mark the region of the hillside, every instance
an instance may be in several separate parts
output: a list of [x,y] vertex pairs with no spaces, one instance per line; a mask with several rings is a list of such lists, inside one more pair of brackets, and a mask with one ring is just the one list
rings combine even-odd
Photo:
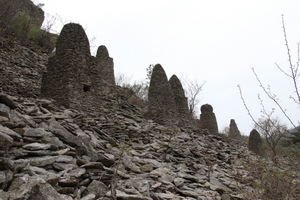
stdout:
[[187,116],[187,103],[180,83],[175,76],[169,82],[161,65],[155,65],[150,84],[149,93],[148,112],[129,101],[128,93],[134,96],[130,90],[115,85],[113,66],[113,59],[109,57],[106,46],[99,46],[96,57],[91,56],[88,41],[84,31],[80,25],[71,23],[65,26],[57,40],[55,53],[49,54],[48,49],[33,40],[21,41],[17,37],[4,34],[0,36],[0,200],[89,200],[122,199],[127,200],[174,199],[229,200],[253,199],[255,181],[249,165],[260,158],[247,150],[247,145],[242,141],[229,140],[219,133],[212,107],[207,104],[202,107],[202,114],[208,117],[197,124]]
[[50,100],[7,96],[1,93],[1,122],[0,131],[2,152],[1,157],[1,185],[0,196],[4,199],[18,199],[25,196],[29,199],[50,199],[54,197],[58,199],[106,199],[111,196],[110,190],[114,185],[118,199],[222,199],[229,199],[228,192],[233,199],[241,199],[241,188],[246,188],[246,184],[240,183],[236,176],[246,177],[247,173],[241,165],[241,159],[249,156],[245,147],[238,148],[230,145],[217,136],[209,135],[206,131],[196,130],[185,130],[171,127],[163,126],[135,116],[131,116],[122,111],[103,110],[103,112],[86,114],[70,109],[59,109]]

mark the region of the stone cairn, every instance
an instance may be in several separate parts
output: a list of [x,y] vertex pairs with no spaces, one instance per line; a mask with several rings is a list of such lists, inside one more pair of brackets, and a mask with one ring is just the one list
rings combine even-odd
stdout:
[[181,125],[186,125],[191,123],[192,121],[189,111],[187,97],[185,97],[185,93],[181,83],[177,76],[175,75],[173,75],[169,80],[170,85],[173,92],[175,102],[178,114],[179,114],[180,122]]
[[57,104],[69,108],[73,108],[81,110],[94,110],[100,107],[105,101],[101,101],[101,99],[114,95],[115,85],[113,59],[109,57],[108,51],[105,46],[100,46],[98,49],[96,58],[91,56],[89,42],[86,33],[80,24],[70,23],[64,26],[57,41],[56,50],[55,55],[49,58],[48,62],[47,71],[42,77],[41,96],[51,98],[56,100]]
[[166,74],[164,70],[160,64],[158,64],[154,66],[151,77],[148,95],[148,111],[147,116],[151,119],[158,123],[165,124],[176,124],[177,122],[178,113],[176,105],[174,98],[174,95]]
[[261,155],[262,153],[260,149],[262,142],[261,136],[260,135],[256,129],[253,129],[250,133],[249,137],[248,146],[248,150],[253,152],[258,155]]
[[229,131],[229,135],[227,136],[231,139],[237,140],[241,140],[241,135],[236,123],[234,119],[231,119],[230,122]]
[[206,129],[208,130],[210,134],[218,134],[218,127],[216,118],[214,113],[213,112],[213,108],[212,106],[208,104],[203,104],[200,109],[201,111],[199,123],[199,128],[202,129]]

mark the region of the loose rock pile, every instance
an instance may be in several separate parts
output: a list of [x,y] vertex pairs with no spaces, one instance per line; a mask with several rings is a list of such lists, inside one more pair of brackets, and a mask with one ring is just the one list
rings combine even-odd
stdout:
[[237,149],[222,140],[219,136],[209,134],[205,131],[185,129],[159,125],[151,121],[132,114],[137,112],[134,107],[128,107],[126,111],[110,112],[104,109],[99,113],[86,114],[70,109],[59,109],[51,101],[43,99],[16,98],[0,93],[0,139],[1,143],[0,172],[0,199],[45,199],[78,200],[109,199],[114,196],[120,199],[138,199],[142,200],[157,199],[242,199],[242,191],[238,188],[248,188],[235,177],[246,177],[247,172],[242,167],[238,166],[238,160],[248,155],[246,148],[242,147]]

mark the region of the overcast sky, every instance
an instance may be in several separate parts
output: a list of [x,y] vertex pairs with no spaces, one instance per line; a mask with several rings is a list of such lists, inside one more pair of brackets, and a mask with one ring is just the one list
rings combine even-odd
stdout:
[[[59,33],[64,23],[72,22],[81,24],[85,29],[95,51],[98,46],[105,45],[114,61],[115,74],[122,73],[128,76],[132,76],[132,80],[144,80],[146,76],[146,68],[151,64],[160,63],[165,70],[169,79],[175,73],[178,77],[185,76],[192,81],[197,79],[199,83],[206,82],[199,96],[200,102],[199,107],[207,102],[213,106],[220,130],[229,125],[230,119],[234,119],[242,133],[248,135],[253,128],[253,124],[242,103],[237,85],[241,85],[246,102],[255,118],[260,117],[260,102],[256,95],[261,94],[265,104],[269,109],[276,108],[270,100],[266,98],[256,80],[251,68],[254,68],[264,84],[271,86],[272,91],[277,94],[281,102],[294,122],[298,124],[299,116],[299,108],[288,97],[293,93],[292,82],[277,69],[275,62],[283,68],[288,70],[287,53],[284,40],[281,15],[284,14],[285,24],[293,61],[295,64],[297,57],[297,44],[300,40],[300,0],[212,0],[208,1],[200,0],[102,0],[36,0],[35,2],[44,3],[44,11],[51,15],[59,15],[62,20],[57,20],[55,30]],[[278,111],[277,115],[282,121],[287,122]]]

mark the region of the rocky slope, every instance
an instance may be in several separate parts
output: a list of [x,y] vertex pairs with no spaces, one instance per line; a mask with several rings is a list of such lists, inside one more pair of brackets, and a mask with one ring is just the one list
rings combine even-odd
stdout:
[[[214,200],[245,199],[242,194],[250,190],[248,173],[241,164],[251,156],[244,144],[228,144],[220,136],[209,134],[208,131],[195,128],[181,128],[173,126],[163,126],[143,117],[141,109],[122,101],[122,109],[116,109],[119,106],[100,108],[95,113],[86,113],[76,110],[56,106],[54,100],[44,99],[39,99],[42,75],[46,69],[48,56],[42,49],[30,44],[23,46],[10,38],[0,38],[0,45],[0,200],[42,200],[59,199],[72,200],[120,199],[133,200],[162,199],[193,199]],[[116,101],[116,99],[107,99],[107,101]]]
[[0,199],[71,199],[91,200],[96,199],[110,199],[115,196],[119,199],[204,199],[242,199],[242,190],[248,187],[240,181],[247,179],[247,172],[239,165],[241,160],[249,155],[245,147],[232,146],[223,141],[221,137],[209,134],[204,130],[191,130],[162,126],[132,114],[137,112],[135,107],[127,107],[127,109],[113,112],[103,108],[103,112],[86,114],[74,110],[57,108],[51,100],[19,97],[11,97],[1,92],[0,99],[0,145],[1,149],[0,166]]

